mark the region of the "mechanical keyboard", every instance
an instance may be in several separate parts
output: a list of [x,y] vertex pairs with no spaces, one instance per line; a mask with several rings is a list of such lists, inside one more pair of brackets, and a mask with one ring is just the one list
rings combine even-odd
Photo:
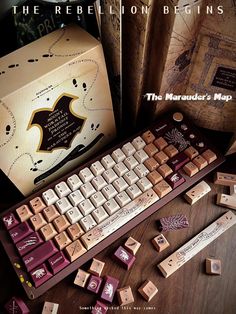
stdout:
[[223,162],[224,158],[215,148],[211,146],[197,128],[184,117],[182,113],[176,112],[157,122],[150,128],[125,141],[80,167],[68,175],[61,178],[8,210],[1,215],[1,238],[2,244],[19,279],[29,298],[33,299],[38,297],[123,235],[174,198],[194,184]]

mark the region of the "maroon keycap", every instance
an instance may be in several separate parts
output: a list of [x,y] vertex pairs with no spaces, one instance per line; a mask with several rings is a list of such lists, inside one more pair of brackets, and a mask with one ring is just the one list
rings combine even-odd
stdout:
[[190,225],[186,216],[181,214],[177,214],[177,215],[170,216],[168,217],[164,217],[158,220],[157,222],[158,230],[161,231],[167,231],[181,229],[186,228]]
[[97,294],[98,293],[102,283],[102,278],[97,276],[91,275],[89,279],[88,285],[87,286],[87,290],[93,292]]
[[70,264],[69,259],[68,261],[63,253],[64,252],[57,252],[56,254],[51,257],[48,261],[51,269],[53,273],[54,274],[55,274],[64,268],[69,264]]
[[2,219],[5,226],[7,230],[8,230],[14,227],[19,224],[19,221],[18,221],[13,213],[10,213],[3,217],[3,219]]
[[41,264],[57,252],[58,252],[58,250],[53,243],[52,240],[49,240],[41,245],[31,252],[23,257],[23,261],[28,271],[30,271],[34,268]]
[[123,266],[128,270],[130,269],[134,262],[136,258],[134,256],[121,246],[116,250],[116,251],[113,256],[115,260],[116,260]]
[[153,130],[152,131],[156,138],[157,138],[163,135],[165,132],[173,127],[173,124],[169,121],[171,120],[167,119],[165,120],[160,121],[162,122],[157,123],[157,124]]
[[36,232],[34,232],[22,240],[17,243],[16,246],[20,255],[22,256],[39,246],[43,241],[39,234]]
[[94,314],[106,314],[108,309],[107,305],[106,305],[103,303],[99,301],[98,300],[93,308],[91,313]]
[[45,264],[42,264],[30,272],[30,274],[36,288],[41,285],[46,281],[52,277],[52,275],[48,270]]
[[109,276],[105,276],[105,282],[101,295],[101,299],[103,299],[103,300],[111,303],[113,301],[114,295],[117,289],[119,282],[117,279]]
[[28,308],[24,302],[23,301],[23,300],[18,297],[12,297],[5,305],[4,307],[7,313],[12,314],[29,314],[30,312]]
[[177,187],[183,183],[185,182],[185,180],[182,176],[182,175],[177,172],[172,174],[171,174],[165,178],[166,181],[172,188],[173,189]]
[[179,170],[181,168],[187,163],[188,163],[190,159],[189,158],[188,156],[183,153],[185,152],[182,152],[177,155],[169,159],[168,162],[167,162],[170,167],[175,171]]
[[27,222],[25,222],[18,224],[18,225],[10,230],[9,233],[14,243],[16,243],[23,239],[27,236],[34,232],[33,231]]

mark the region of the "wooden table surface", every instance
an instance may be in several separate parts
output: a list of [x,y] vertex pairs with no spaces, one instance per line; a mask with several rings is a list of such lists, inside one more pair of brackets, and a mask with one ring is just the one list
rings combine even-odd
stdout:
[[[102,252],[96,257],[106,263],[102,274],[116,277],[120,282],[119,287],[130,285],[134,295],[135,302],[127,306],[123,309],[119,308],[116,296],[108,313],[149,313],[172,314],[236,314],[236,226],[234,226],[218,238],[171,276],[165,280],[156,265],[228,210],[215,204],[217,192],[229,192],[227,187],[213,185],[213,173],[204,178],[210,184],[212,191],[208,194],[191,207],[184,199],[183,196],[179,196],[154,214]],[[96,296],[78,287],[73,284],[76,272],[73,273],[38,299],[29,302],[24,294],[1,246],[0,251],[0,304],[2,305],[12,296],[21,296],[33,314],[41,313],[45,301],[59,303],[59,309],[58,314],[91,313],[89,307],[95,304]],[[170,247],[160,253],[155,250],[150,240],[158,234],[156,219],[178,213],[184,214],[189,218],[190,228],[168,232],[164,234],[170,243]],[[132,268],[128,272],[112,260],[112,254],[118,246],[123,244],[130,235],[143,244],[136,255],[136,260]],[[146,279],[150,279],[158,288],[159,292],[148,304],[137,291],[139,287]],[[222,275],[217,277],[205,274],[205,260],[208,256],[220,259],[222,263]],[[236,156],[229,158],[219,169],[226,172],[236,173]],[[87,270],[90,265],[90,261],[81,268]]]

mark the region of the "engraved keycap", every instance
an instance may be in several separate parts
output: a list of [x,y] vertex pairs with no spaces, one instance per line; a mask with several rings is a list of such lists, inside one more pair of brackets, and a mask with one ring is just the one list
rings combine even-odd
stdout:
[[195,158],[194,158],[192,162],[197,166],[199,170],[201,170],[207,166],[208,164],[206,160],[200,155],[198,156]]
[[33,231],[29,225],[26,221],[19,224],[15,227],[11,229],[10,229],[9,233],[14,243],[16,243],[18,242],[33,232]]
[[32,210],[34,214],[36,214],[42,211],[46,206],[45,204],[40,197],[37,197],[31,200],[30,201],[29,203]]
[[69,235],[72,240],[73,241],[74,241],[79,238],[80,238],[80,236],[84,234],[84,231],[81,226],[77,223],[74,224],[68,227],[67,231]]
[[154,186],[154,190],[160,198],[164,197],[166,195],[170,192],[172,191],[172,189],[170,185],[164,180],[163,180]]
[[62,250],[68,245],[72,242],[65,231],[63,231],[63,232],[55,236],[54,240],[59,250]]
[[77,190],[83,183],[79,177],[75,174],[73,175],[67,179],[67,183],[70,189],[73,191]]
[[24,205],[20,206],[20,207],[16,209],[16,213],[17,213],[19,218],[21,222],[23,222],[30,218],[32,215],[33,217],[33,213],[32,213],[27,205]]
[[47,224],[47,223],[42,214],[40,213],[37,214],[30,218],[31,224],[32,224],[35,231],[37,231],[45,225]]
[[36,288],[43,284],[45,282],[52,277],[52,275],[47,268],[45,264],[43,264],[39,266],[32,271],[30,273],[32,279]]
[[39,246],[43,241],[39,234],[37,232],[33,232],[35,233],[32,233],[28,236],[23,239],[24,240],[19,241],[16,245],[16,247],[18,251],[21,256],[25,255],[25,254]]
[[87,290],[92,292],[96,294],[98,294],[99,291],[103,280],[101,280],[103,279],[97,276],[91,275],[88,281]]
[[129,252],[121,246],[115,251],[115,252],[113,256],[116,261],[126,269],[129,270],[132,266],[135,261],[136,258]]
[[72,262],[82,255],[87,251],[80,241],[81,240],[75,240],[74,242],[69,245],[65,248],[65,251],[68,256],[69,260]]
[[147,131],[142,134],[142,138],[145,142],[147,144],[152,143],[155,139],[155,135],[154,137],[153,133],[149,130]]
[[173,189],[177,188],[179,186],[185,182],[185,180],[180,173],[176,172],[171,174],[165,178],[166,181],[172,188]]
[[208,164],[209,164],[216,160],[217,158],[216,154],[211,150],[209,149],[207,150],[206,151],[202,153],[202,157],[207,160]]
[[117,290],[117,295],[120,307],[121,306],[123,306],[134,302],[134,298],[130,286],[126,286],[126,287],[118,289]]
[[52,271],[53,274],[55,274],[70,264],[70,262],[66,258],[63,252],[57,252],[57,253],[50,258],[49,258],[48,262]]
[[64,197],[70,194],[71,192],[71,191],[67,184],[64,181],[59,183],[55,186],[55,190],[57,194],[60,198]]
[[38,247],[23,257],[23,261],[27,269],[27,271],[30,271],[44,262],[58,251],[58,250],[53,243],[52,240],[49,240]]
[[133,138],[132,144],[135,148],[137,150],[143,149],[146,145],[145,141],[139,136],[137,137],[134,139]]
[[13,213],[11,213],[6,215],[5,215],[2,220],[3,220],[3,222],[7,230],[8,230],[14,227],[19,224],[19,222]]
[[183,152],[182,152],[168,160],[168,164],[173,170],[174,171],[176,172],[177,171],[181,168],[187,163],[190,161],[189,157]]
[[50,206],[45,208],[43,211],[43,213],[47,221],[47,222],[51,222],[52,221],[60,215],[54,205],[50,205]]
[[113,301],[114,295],[117,289],[119,282],[120,281],[115,278],[110,276],[105,276],[104,281],[105,279],[105,283],[101,294],[101,299],[110,303]]
[[46,225],[40,229],[40,231],[42,235],[44,240],[47,241],[53,238],[57,233],[54,227],[51,223],[50,223]]
[[85,287],[90,276],[91,275],[87,272],[81,269],[78,269],[78,271],[75,278],[74,283],[76,285],[83,288]]
[[191,162],[187,163],[183,168],[183,169],[187,175],[191,177],[197,173],[199,172],[199,170],[197,166]]
[[58,197],[55,192],[51,189],[48,190],[44,192],[43,192],[42,196],[47,206],[53,205],[59,198]]

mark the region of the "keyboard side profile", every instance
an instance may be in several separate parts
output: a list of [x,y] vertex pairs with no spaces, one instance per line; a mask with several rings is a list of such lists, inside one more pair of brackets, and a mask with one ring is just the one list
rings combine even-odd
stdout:
[[178,112],[156,123],[148,129],[119,144],[29,197],[12,207],[1,215],[1,228],[0,232],[2,244],[19,279],[28,297],[33,300],[38,297],[130,230],[173,199],[189,188],[222,163],[225,159],[215,148],[211,146],[197,128]]

